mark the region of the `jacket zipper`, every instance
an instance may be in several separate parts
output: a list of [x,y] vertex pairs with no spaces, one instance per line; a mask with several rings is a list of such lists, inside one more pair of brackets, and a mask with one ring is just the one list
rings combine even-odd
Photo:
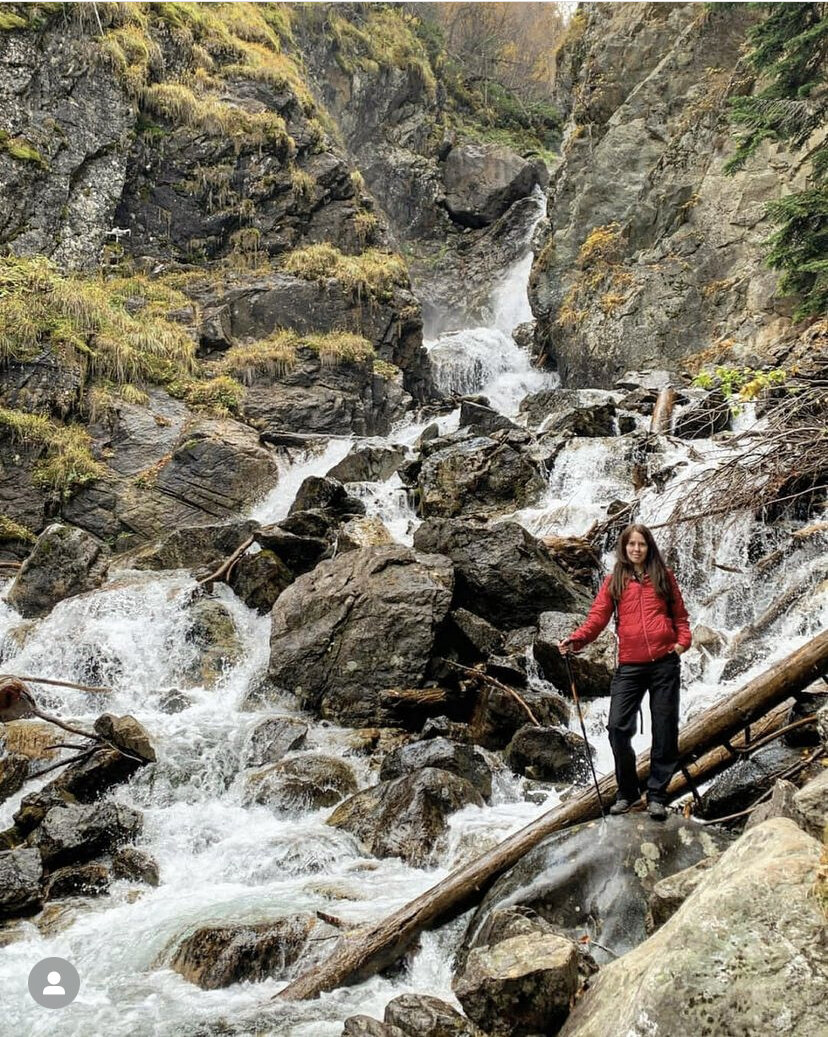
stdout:
[[651,661],[655,661],[654,660],[646,631],[646,624],[643,606],[643,581],[637,585],[639,585],[639,600],[641,616],[642,628],[648,652]]

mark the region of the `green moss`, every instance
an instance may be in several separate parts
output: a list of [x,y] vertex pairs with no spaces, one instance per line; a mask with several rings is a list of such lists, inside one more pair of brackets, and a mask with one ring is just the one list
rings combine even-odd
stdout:
[[23,29],[28,27],[28,20],[19,15],[8,11],[0,10],[0,31],[11,31],[19,29]]
[[402,372],[400,368],[386,361],[376,358],[373,360],[373,370],[376,375],[389,380],[396,380],[401,376]]
[[34,146],[23,137],[13,137],[4,130],[0,130],[0,148],[13,158],[19,161],[34,162],[44,169],[48,169],[48,162]]

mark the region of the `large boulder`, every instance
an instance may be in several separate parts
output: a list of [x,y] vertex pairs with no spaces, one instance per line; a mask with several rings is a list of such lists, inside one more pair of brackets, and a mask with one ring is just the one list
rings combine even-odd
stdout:
[[123,554],[114,560],[113,568],[124,568],[144,570],[157,570],[187,568],[212,572],[243,543],[249,538],[258,527],[256,522],[248,519],[236,521],[178,528],[153,543]]
[[337,519],[347,516],[364,514],[366,509],[362,501],[348,494],[342,482],[335,478],[310,475],[303,481],[289,510],[289,515],[306,511],[317,511],[328,512]]
[[388,1026],[396,1027],[406,1037],[484,1037],[482,1031],[470,1020],[461,1015],[455,1008],[438,998],[424,994],[414,993],[406,993],[393,998],[386,1006],[384,1014],[384,1023]]
[[434,768],[425,768],[359,792],[340,805],[328,819],[328,824],[345,830],[356,836],[371,854],[380,857],[399,856],[412,866],[423,866],[427,864],[438,839],[445,829],[447,815],[468,804],[483,806],[483,798],[470,782],[449,772]]
[[247,776],[245,797],[247,802],[253,802],[265,805],[276,811],[307,811],[333,806],[356,791],[357,783],[352,769],[344,760],[314,752],[304,752],[262,767]]
[[531,719],[523,703],[527,706],[542,727],[547,728],[567,723],[570,715],[569,704],[560,696],[553,692],[524,689],[519,692],[522,703],[501,682],[497,685],[487,682],[482,682],[476,697],[470,723],[471,737],[474,743],[493,750],[505,748],[520,729]]
[[[537,630],[533,644],[533,653],[543,676],[560,690],[569,691],[569,675],[565,659],[558,648],[558,642],[573,632],[583,621],[585,615],[558,611],[547,611],[539,615]],[[616,665],[616,639],[611,622],[609,627],[581,651],[570,655],[569,659],[579,695],[583,697],[602,697],[610,694],[610,686]]]
[[43,897],[43,870],[40,852],[34,848],[21,848],[0,852],[0,918],[11,917],[33,913],[40,908]]
[[142,830],[143,818],[141,813],[124,804],[105,801],[89,805],[83,804],[61,803],[51,808],[33,834],[31,841],[39,850],[44,863],[50,870],[66,864],[83,863],[134,839]]
[[515,201],[528,195],[538,181],[538,168],[507,147],[489,144],[466,143],[454,147],[447,156],[443,170],[443,178],[446,194],[445,205],[452,219],[464,227],[482,228],[492,223],[506,211]]
[[331,947],[330,939],[337,931],[311,914],[297,914],[266,922],[202,927],[180,941],[168,965],[190,982],[206,990],[215,990],[241,982],[254,982],[281,975],[301,958],[304,967],[308,967],[328,953]]
[[491,946],[477,947],[469,953],[464,970],[454,981],[453,990],[468,1016],[494,1037],[505,1037],[555,1032],[568,1015],[570,1003],[578,988],[578,953],[574,942],[556,934],[532,933],[510,937]]
[[487,800],[492,794],[492,773],[482,755],[471,746],[457,743],[440,736],[398,747],[387,754],[381,765],[379,775],[381,781],[391,780],[427,767],[449,771],[469,781]]
[[422,687],[426,680],[437,631],[448,614],[454,585],[453,569],[447,558],[395,546],[356,549],[332,560],[321,562],[313,571],[302,576],[283,592],[273,608],[269,675],[274,684],[295,693],[301,705],[355,726],[376,723],[381,693],[387,689]]
[[39,537],[31,553],[24,562],[7,595],[7,601],[25,617],[45,616],[60,600],[100,587],[106,577],[110,555],[109,549],[99,540],[84,530],[56,523],[47,527]]
[[529,425],[543,432],[588,437],[609,437],[616,434],[616,395],[602,390],[580,389],[548,389],[525,397],[520,404],[519,413],[524,414]]
[[593,935],[615,955],[624,954],[647,937],[645,927],[649,898],[656,882],[711,855],[732,841],[728,834],[704,828],[673,815],[665,822],[656,822],[643,815],[632,814],[610,819],[600,827],[589,823],[551,836],[534,848],[494,883],[471,920],[466,938],[471,943],[496,909],[518,905],[530,908],[564,934],[577,940],[586,933]]
[[757,750],[750,757],[738,759],[734,764],[717,777],[701,795],[701,799],[697,812],[701,817],[713,820],[747,809],[761,793],[771,789],[779,772],[800,762],[799,751],[785,745],[779,740]]
[[504,522],[490,526],[459,519],[431,518],[422,523],[415,533],[414,544],[417,550],[446,555],[453,563],[456,575],[455,603],[485,618],[500,628],[513,628],[536,623],[539,613],[547,610],[582,611],[589,607],[589,597],[550,557],[540,542],[516,522]]
[[588,775],[588,750],[583,738],[575,732],[562,727],[548,727],[525,724],[513,736],[504,753],[504,759],[511,768],[518,773],[527,775],[535,779],[557,781],[577,779]]
[[542,494],[545,484],[539,467],[521,447],[521,442],[510,443],[508,437],[527,437],[526,432],[512,433],[495,432],[490,436],[475,436],[463,428],[459,433],[435,442],[439,448],[431,450],[422,462],[417,478],[421,511],[426,516],[455,516],[471,513],[497,514],[531,504]]
[[258,551],[245,553],[233,567],[229,579],[230,586],[237,595],[249,608],[254,609],[261,614],[269,613],[273,605],[285,588],[293,582],[294,575],[275,552],[264,550]]
[[825,877],[820,871],[821,845],[789,820],[777,817],[749,830],[710,867],[682,906],[649,939],[603,968],[569,1018],[558,1037],[626,1037],[649,1034],[726,1034],[732,1037],[785,1033],[795,1037],[811,1037],[828,1029],[828,972],[825,955]]
[[367,440],[353,448],[350,453],[327,472],[327,476],[343,483],[353,482],[384,481],[392,475],[405,457],[405,448],[388,444],[383,440]]

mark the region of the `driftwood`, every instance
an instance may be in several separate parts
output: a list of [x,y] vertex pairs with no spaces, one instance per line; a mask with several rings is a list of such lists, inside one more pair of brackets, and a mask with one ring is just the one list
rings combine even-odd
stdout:
[[675,390],[668,386],[660,390],[651,416],[650,433],[655,434],[664,434],[670,432],[671,422],[676,396]]
[[[547,836],[566,827],[598,817],[600,811],[598,791],[590,787],[501,842],[498,846],[448,875],[445,879],[378,923],[343,938],[330,957],[319,966],[302,973],[277,996],[297,1000],[311,998],[342,985],[361,981],[393,963],[412,946],[420,932],[450,920],[479,901],[496,878]],[[679,736],[679,750],[682,761],[694,758],[699,769],[699,755],[733,738],[740,731],[828,670],[828,632],[824,632],[722,701],[710,707],[684,727]],[[615,775],[608,775],[599,780],[600,794],[609,800],[616,793]],[[649,751],[640,755],[637,764],[640,779],[649,772]],[[677,792],[688,786],[683,774],[673,778]]]
[[208,588],[215,582],[219,580],[227,580],[234,565],[249,547],[253,544],[255,537],[251,535],[230,554],[215,571],[197,582],[199,586],[205,586]]
[[526,701],[515,689],[479,669],[468,667],[450,660],[446,660],[451,666],[466,674],[472,680],[479,680],[507,693],[521,706],[535,726],[542,726]]

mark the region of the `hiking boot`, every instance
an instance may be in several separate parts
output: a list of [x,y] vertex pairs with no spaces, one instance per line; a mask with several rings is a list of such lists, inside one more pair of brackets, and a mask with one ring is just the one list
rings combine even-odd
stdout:
[[665,804],[658,801],[650,801],[648,804],[648,812],[650,817],[655,820],[662,821],[666,820],[667,816],[667,810]]
[[610,807],[608,812],[612,815],[618,815],[623,814],[629,811],[631,807],[631,804],[629,800],[622,798],[618,798]]

